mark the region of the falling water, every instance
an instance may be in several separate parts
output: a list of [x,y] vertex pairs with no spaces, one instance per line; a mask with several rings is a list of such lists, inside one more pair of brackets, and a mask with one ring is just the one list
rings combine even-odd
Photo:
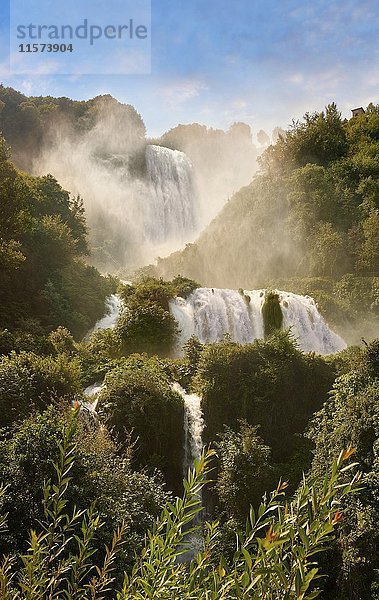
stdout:
[[236,291],[224,289],[197,288],[187,299],[177,298],[171,302],[170,307],[171,313],[179,323],[181,331],[181,345],[194,334],[202,343],[221,341],[225,334],[229,334],[233,340],[243,343],[248,343],[263,336],[263,321],[261,313],[261,306],[264,300],[262,291],[250,292],[250,299]]
[[305,352],[316,352],[323,355],[332,354],[340,351],[347,347],[343,339],[331,330],[326,322],[319,312],[315,300],[308,296],[302,296],[286,292],[279,292],[281,306],[283,317],[283,329],[291,328],[291,331],[297,340],[300,348]]
[[[221,341],[227,333],[232,340],[243,344],[252,342],[256,339],[264,339],[264,326],[262,308],[265,298],[265,290],[258,290],[238,292],[234,290],[223,289],[197,288],[187,299],[177,298],[170,303],[170,311],[178,322],[181,332],[179,342],[180,349],[193,334],[203,343],[207,343]],[[318,310],[315,301],[308,296],[301,296],[290,293],[278,291],[283,315],[283,329],[290,328],[301,349],[306,352],[313,351],[324,355],[337,352],[346,347],[345,342],[330,329]]]
[[188,241],[187,237],[195,231],[197,224],[197,203],[193,185],[192,166],[187,156],[182,152],[155,145],[149,145],[146,150],[147,179],[150,191],[150,213],[146,223],[147,237],[151,242],[160,243],[176,240],[180,242]]
[[107,298],[106,303],[106,313],[95,325],[92,331],[106,329],[114,327],[120,314],[122,306],[122,301],[120,297],[116,294],[112,294]]
[[100,392],[104,389],[104,382],[96,382],[85,388],[83,392],[86,399],[82,404],[84,410],[94,415],[96,414],[96,411]]
[[[184,401],[184,446],[183,475],[187,478],[188,469],[193,468],[194,461],[200,459],[202,454],[203,446],[202,436],[205,425],[201,408],[201,397],[195,394],[188,394],[177,382],[171,387],[181,395]],[[181,560],[185,562],[190,562],[196,555],[203,545],[203,539],[200,531],[196,531],[189,534],[186,542],[187,550]],[[198,513],[194,519],[193,525],[201,525],[201,513]],[[202,492],[199,492],[199,499],[201,503],[203,502]]]
[[193,467],[194,461],[200,459],[203,448],[202,436],[204,428],[204,422],[201,407],[201,397],[195,394],[188,394],[178,383],[174,383],[172,388],[181,395],[184,401],[184,453],[183,468],[184,476],[186,476],[188,469]]

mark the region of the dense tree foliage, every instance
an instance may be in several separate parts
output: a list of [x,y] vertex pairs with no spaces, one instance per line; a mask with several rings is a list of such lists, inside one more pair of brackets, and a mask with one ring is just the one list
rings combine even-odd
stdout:
[[208,441],[214,440],[217,434],[222,432],[225,424],[233,428],[237,428],[239,419],[245,419],[252,425],[260,425],[259,433],[273,451],[274,459],[279,462],[285,461],[292,452],[296,434],[302,433],[312,413],[322,406],[334,381],[334,373],[332,367],[321,358],[314,355],[305,355],[297,349],[286,333],[278,332],[266,341],[258,340],[252,344],[242,345],[229,342],[206,345],[200,357],[197,375],[195,376],[194,387],[201,395],[203,400],[202,404],[207,425],[205,434]]
[[136,458],[140,466],[148,466],[152,469],[158,467],[164,472],[171,486],[176,488],[181,479],[183,438],[183,401],[180,395],[172,389],[171,383],[158,359],[139,355],[133,355],[124,361],[107,375],[104,388],[99,399],[99,412],[122,441],[131,436],[136,440]]
[[216,489],[222,507],[226,510],[228,515],[241,520],[245,519],[251,505],[257,507],[260,503],[262,495],[268,490],[275,485],[274,471],[270,462],[270,449],[257,434],[257,427],[253,427],[243,420],[237,432],[226,426],[225,431],[219,438],[217,448],[220,459],[220,470],[217,478]]
[[109,121],[114,120],[112,124],[116,130],[122,131],[128,126],[129,134],[133,133],[135,140],[139,142],[145,138],[145,127],[141,117],[131,105],[119,104],[111,95],[103,95],[87,101],[76,101],[65,97],[55,98],[50,96],[28,97],[11,88],[0,85],[0,129],[12,149],[14,159],[18,166],[26,170],[30,170],[37,159],[42,148],[54,142],[54,131],[57,126],[64,127],[67,135],[80,136],[96,127],[100,114]]
[[[134,559],[134,552],[142,545],[146,531],[153,523],[163,503],[170,498],[164,491],[160,480],[135,471],[131,465],[132,449],[127,447],[121,450],[105,427],[87,418],[81,418],[76,421],[73,437],[75,448],[70,487],[67,494],[67,510],[85,509],[96,501],[96,508],[104,524],[98,536],[97,547],[102,547],[105,543],[110,544],[114,530],[124,521],[125,537],[120,565],[124,567]],[[63,443],[65,429],[71,418],[69,406],[61,403],[25,420],[23,424],[0,438],[0,479],[8,485],[2,500],[2,509],[10,515],[6,534],[0,540],[0,550],[2,554],[17,551],[26,552],[27,535],[30,528],[43,517],[43,487],[45,482],[56,477],[54,466],[59,457],[59,444]]]
[[0,203],[2,212],[0,222],[0,327],[40,335],[62,325],[68,327],[76,336],[83,335],[103,312],[105,298],[113,289],[113,281],[101,278],[97,270],[83,263],[83,255],[87,253],[86,228],[81,198],[71,198],[52,176],[32,177],[19,172],[9,160],[9,156],[4,140],[0,138]]
[[76,395],[81,394],[78,365],[68,359],[63,355],[56,357],[47,356],[43,357],[32,353],[21,352],[20,354],[13,353],[8,357],[0,358],[0,426],[3,427],[21,420],[37,409],[42,409],[55,398],[63,398],[73,401]]
[[270,336],[274,332],[282,329],[283,316],[282,311],[280,305],[279,296],[277,293],[268,291],[265,295],[265,299],[264,303],[262,307],[262,313],[264,325],[264,332],[266,337]]
[[[286,597],[311,600],[320,594],[318,558],[332,540],[342,514],[337,508],[340,500],[351,494],[356,486],[356,476],[346,485],[339,485],[340,474],[355,465],[344,465],[349,453],[341,452],[319,493],[313,481],[304,481],[298,492],[297,498],[289,504],[283,501],[283,486],[279,486],[260,506],[257,515],[252,509],[244,533],[237,531],[234,555],[231,560],[216,554],[219,531],[218,522],[206,523],[204,546],[187,565],[180,560],[188,545],[189,535],[200,531],[194,521],[201,511],[199,496],[210,468],[209,461],[213,453],[202,456],[185,482],[183,498],[166,505],[150,532],[140,556],[136,556],[135,563],[130,574],[125,574],[123,585],[119,588],[115,571],[116,560],[122,549],[125,533],[125,525],[115,531],[111,545],[106,546],[103,562],[96,554],[96,537],[103,524],[94,506],[84,511],[71,510],[67,497],[74,479],[71,474],[76,464],[75,419],[65,428],[56,467],[56,476],[45,484],[43,492],[43,516],[36,531],[31,531],[28,552],[22,558],[22,564],[15,566],[13,557],[6,556],[0,566],[0,585],[3,598],[24,599],[48,594],[53,597],[58,595],[73,599],[86,598],[99,599],[107,596],[123,600],[141,598],[188,598],[241,599],[250,596],[272,600]],[[0,534],[6,527],[6,516],[0,515]],[[5,490],[0,489],[0,500]]]
[[123,354],[138,352],[157,353],[167,355],[173,352],[176,344],[178,329],[178,325],[169,310],[169,302],[176,296],[186,297],[199,285],[195,282],[178,276],[169,282],[145,276],[134,285],[127,285],[122,288],[120,293],[125,305],[125,310],[118,321],[115,331],[115,336],[118,340]]
[[342,445],[347,444],[355,449],[355,459],[358,463],[363,474],[362,481],[362,490],[351,499],[346,506],[345,515],[337,541],[327,559],[327,571],[330,577],[325,597],[332,599],[359,598],[363,600],[377,598],[379,591],[378,569],[379,565],[378,547],[379,543],[379,471],[378,464],[379,412],[379,343],[377,339],[363,350],[353,370],[342,376],[336,382],[330,399],[314,419],[309,435],[316,445],[314,458],[311,473],[322,478],[325,464],[337,455]]

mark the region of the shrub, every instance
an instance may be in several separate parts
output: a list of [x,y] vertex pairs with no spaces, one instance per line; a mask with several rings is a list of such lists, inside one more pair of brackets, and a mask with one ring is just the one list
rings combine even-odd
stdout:
[[0,426],[6,426],[29,415],[36,409],[44,409],[55,398],[65,398],[71,402],[77,395],[81,395],[80,376],[80,371],[76,362],[63,355],[56,357],[49,356],[45,357],[23,352],[18,355],[12,352],[11,356],[0,358]]
[[283,462],[291,455],[295,434],[302,433],[312,413],[320,408],[326,399],[334,380],[334,368],[322,358],[312,354],[306,355],[299,351],[286,332],[278,332],[267,340],[258,340],[251,344],[243,345],[228,342],[206,345],[200,357],[198,371],[194,381],[194,387],[202,397],[202,406],[207,427],[205,431],[206,441],[215,440],[217,434],[223,432],[224,423],[236,431],[238,427],[238,420],[245,419],[252,425],[260,425],[260,433],[265,443],[272,448],[274,461]]
[[163,490],[161,480],[133,470],[131,466],[131,448],[118,448],[106,428],[84,418],[77,418],[71,432],[72,411],[68,405],[55,406],[51,406],[41,414],[31,417],[0,442],[0,480],[8,483],[3,499],[3,509],[12,516],[8,523],[8,529],[0,544],[0,551],[4,553],[9,551],[26,552],[27,532],[38,521],[43,520],[43,486],[46,481],[55,479],[56,474],[53,464],[59,461],[61,447],[69,430],[73,447],[71,451],[74,459],[70,472],[70,485],[65,494],[66,511],[84,510],[96,501],[96,511],[104,524],[98,532],[97,550],[105,543],[110,544],[114,530],[123,522],[126,537],[118,568],[124,568],[133,561],[135,551],[141,547],[148,527],[152,525],[163,504],[169,497]]
[[164,473],[169,484],[176,488],[181,478],[184,434],[183,429],[184,416],[183,401],[180,395],[172,389],[170,381],[158,359],[135,355],[126,359],[106,376],[105,387],[99,397],[99,412],[107,421],[109,425],[122,441],[127,439],[131,432],[136,439],[136,460],[139,465],[146,465],[151,468],[159,467]]
[[222,508],[226,509],[228,516],[243,520],[248,513],[250,505],[258,508],[262,495],[274,484],[273,469],[270,463],[270,449],[257,434],[258,428],[250,426],[247,422],[242,421],[237,432],[227,427],[219,437],[217,447],[220,463],[216,486],[217,493],[221,503]]
[[121,288],[120,293],[126,307],[117,324],[115,333],[120,342],[121,350],[124,354],[131,354],[137,352],[145,352],[152,354],[169,355],[174,349],[179,331],[175,318],[170,314],[169,307],[170,300],[176,296],[186,297],[199,285],[195,282],[179,276],[168,282],[145,276],[135,285],[126,285]]
[[115,335],[119,342],[123,354],[132,354],[138,352],[145,352],[151,354],[156,354],[169,355],[173,349],[178,331],[178,326],[173,316],[166,310],[157,304],[139,305],[134,308],[126,308],[120,317],[115,328]]
[[371,371],[372,359],[376,354],[374,341],[364,352],[358,369],[342,376],[337,380],[330,399],[316,415],[308,434],[315,445],[314,457],[311,472],[312,476],[322,478],[325,465],[336,457],[342,445],[346,447],[350,445],[356,449],[355,458],[363,473],[362,481],[365,487],[346,504],[345,516],[337,540],[325,559],[324,570],[330,576],[326,598],[342,600],[357,598],[371,600],[374,586],[378,584],[378,573],[379,563],[377,549],[379,542],[379,513],[378,490],[379,483],[378,454],[379,420],[379,380],[377,372]]
[[276,331],[281,329],[283,320],[283,316],[281,308],[278,294],[274,292],[266,292],[265,299],[262,309],[262,313],[264,324],[264,332],[266,338]]
[[[304,481],[295,499],[290,504],[283,502],[283,486],[279,486],[260,506],[257,515],[251,510],[245,533],[238,533],[233,559],[229,562],[222,556],[215,564],[215,552],[219,530],[217,522],[205,524],[206,533],[203,546],[187,566],[179,559],[188,549],[189,535],[199,532],[200,526],[192,523],[201,510],[200,496],[209,468],[210,453],[203,455],[185,482],[183,498],[167,505],[148,536],[148,540],[130,575],[125,576],[123,589],[116,593],[114,566],[124,535],[124,528],[120,527],[115,534],[111,546],[106,549],[103,563],[97,565],[93,557],[95,549],[94,541],[102,523],[93,507],[85,511],[68,510],[66,497],[71,481],[71,473],[74,463],[75,445],[73,441],[76,423],[73,419],[64,432],[59,458],[56,467],[56,477],[44,486],[44,518],[37,531],[31,531],[28,553],[22,557],[22,566],[15,573],[11,558],[5,556],[0,568],[0,585],[3,598],[39,598],[48,593],[50,597],[85,598],[103,598],[111,594],[119,600],[131,600],[151,598],[191,598],[200,600],[205,597],[236,600],[251,596],[273,600],[277,598],[314,598],[321,592],[317,587],[320,576],[316,559],[333,538],[335,528],[342,516],[337,507],[338,501],[354,490],[356,478],[344,485],[339,485],[339,472],[352,467],[344,467],[345,453],[341,452],[319,493],[312,483]],[[2,516],[0,526],[4,527],[5,520]]]

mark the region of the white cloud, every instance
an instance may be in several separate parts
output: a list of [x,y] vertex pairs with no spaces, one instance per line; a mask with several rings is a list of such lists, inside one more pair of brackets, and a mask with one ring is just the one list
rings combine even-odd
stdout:
[[296,85],[298,84],[302,84],[304,81],[304,75],[301,73],[294,73],[288,77],[288,82]]
[[233,101],[231,105],[233,109],[237,110],[241,110],[246,108],[248,105],[248,104],[244,99],[238,98],[237,99]]
[[167,83],[160,88],[157,93],[165,97],[170,105],[181,105],[199,96],[201,93],[209,88],[202,81],[194,79],[195,80],[187,79],[189,80],[175,81]]

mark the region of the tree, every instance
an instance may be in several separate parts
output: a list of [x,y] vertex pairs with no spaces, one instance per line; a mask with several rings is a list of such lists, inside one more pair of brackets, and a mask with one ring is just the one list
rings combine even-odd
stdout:
[[76,397],[81,395],[80,376],[78,365],[63,355],[55,358],[50,356],[43,357],[30,352],[22,352],[19,354],[13,353],[9,356],[0,357],[0,427],[8,426],[25,418],[36,410],[42,410],[56,398],[62,398],[72,402]]
[[[60,465],[62,449],[67,451],[71,466],[69,470],[70,486],[64,486],[64,512],[70,514],[87,509],[96,503],[96,512],[102,523],[93,542],[99,564],[104,554],[104,544],[111,545],[114,530],[122,525],[124,533],[122,550],[116,564],[119,584],[121,584],[124,570],[129,569],[134,560],[135,552],[142,548],[147,530],[152,526],[162,507],[171,498],[163,489],[163,483],[158,476],[152,477],[134,470],[131,465],[132,448],[119,448],[105,426],[86,419],[82,411],[74,416],[71,408],[63,403],[56,407],[51,406],[41,414],[30,417],[7,437],[3,436],[0,442],[0,479],[8,483],[1,502],[2,509],[10,514],[6,534],[0,537],[0,550],[2,554],[15,553],[22,554],[27,551],[29,529],[39,527],[46,517],[43,487],[50,481],[53,486],[58,476],[53,464]],[[68,543],[69,552],[74,551],[75,543]],[[61,473],[63,483],[68,474],[64,469]],[[56,491],[50,487],[51,501]],[[64,547],[59,547],[64,553]]]
[[379,564],[377,549],[379,541],[379,506],[378,489],[379,483],[378,454],[379,420],[379,345],[377,340],[365,348],[355,369],[339,378],[336,382],[330,399],[316,416],[308,433],[315,445],[311,474],[323,478],[324,465],[338,455],[342,447],[350,447],[355,449],[354,457],[363,473],[361,490],[351,498],[346,507],[345,516],[336,542],[326,558],[324,567],[329,576],[328,593],[325,598],[350,600],[358,597],[362,600],[375,598],[379,583],[377,575]]
[[81,262],[81,255],[87,251],[86,228],[82,202],[80,198],[71,199],[69,193],[65,191],[51,175],[44,177],[33,177],[17,171],[8,158],[8,153],[4,140],[0,137],[0,202],[2,210],[0,220],[0,325],[11,330],[22,328],[22,323],[33,320],[43,326],[47,332],[61,325],[70,328],[75,336],[83,336],[103,313],[105,297],[114,291],[114,282],[101,277],[97,270]]
[[162,470],[172,488],[176,489],[181,479],[184,435],[183,427],[184,419],[183,398],[172,389],[171,383],[157,358],[149,358],[145,355],[134,355],[122,361],[120,365],[108,373],[105,380],[105,386],[100,395],[98,405],[100,413],[120,439],[125,441],[131,436],[136,439],[135,458],[139,466],[148,466],[151,470],[157,467]]
[[173,316],[166,310],[156,304],[151,304],[146,306],[142,305],[131,309],[127,308],[121,315],[117,323],[115,330],[115,335],[119,340],[122,352],[125,354],[144,352],[151,354],[160,354],[167,355],[171,353],[174,347],[178,330],[177,324]]
[[270,449],[258,435],[258,427],[253,427],[245,421],[241,421],[237,432],[226,426],[224,432],[218,436],[217,447],[220,465],[216,485],[216,489],[222,508],[226,510],[229,517],[233,517],[240,520],[244,519],[249,510],[250,505],[257,508],[260,503],[262,495],[274,485],[274,474],[270,459]]
[[200,357],[197,374],[193,382],[194,389],[202,398],[202,408],[207,426],[204,433],[206,443],[213,441],[219,433],[223,433],[225,424],[237,432],[239,420],[245,420],[252,426],[260,425],[259,434],[267,445],[272,448],[273,461],[283,463],[290,459],[296,447],[296,435],[303,432],[310,417],[314,411],[320,409],[334,381],[334,369],[320,357],[313,355],[305,355],[298,350],[288,334],[281,331],[271,335],[266,341],[258,340],[251,344],[242,345],[228,342],[209,344],[204,347]]
[[323,223],[318,226],[313,235],[313,241],[311,251],[311,262],[312,270],[315,275],[327,275],[334,277],[343,271],[343,264],[346,259],[345,242],[344,236],[340,233],[336,231],[331,223]]
[[272,141],[275,145],[280,138],[280,137],[284,137],[286,132],[285,131],[284,129],[278,126],[276,126],[273,131],[272,134]]
[[[116,592],[114,566],[125,532],[123,526],[115,532],[111,546],[106,549],[103,563],[98,567],[93,558],[95,549],[94,538],[103,523],[93,507],[82,512],[67,510],[66,494],[71,482],[70,472],[74,464],[73,425],[69,426],[65,432],[56,469],[57,477],[44,486],[44,518],[37,531],[31,531],[28,554],[23,557],[23,566],[16,571],[7,556],[0,565],[0,581],[3,597],[20,598],[23,589],[32,589],[39,597],[43,592],[56,595],[57,589],[68,597],[86,597],[89,593],[93,599],[103,592],[115,594],[118,600],[131,600],[137,598],[170,598],[174,597],[200,599],[210,595],[221,600],[232,599],[237,600],[252,594],[259,598],[270,600],[295,597],[310,600],[320,594],[318,558],[333,539],[336,527],[343,515],[337,508],[340,499],[352,493],[356,486],[356,476],[347,485],[339,486],[340,472],[355,465],[345,466],[346,454],[342,453],[334,463],[322,489],[318,491],[313,482],[303,482],[296,499],[289,504],[283,502],[283,487],[279,486],[260,506],[257,517],[251,509],[245,533],[238,532],[234,555],[231,561],[215,555],[219,526],[217,522],[205,524],[206,532],[204,546],[187,566],[180,559],[188,547],[189,533],[199,533],[199,526],[193,523],[201,508],[199,497],[209,470],[210,453],[203,455],[184,483],[184,496],[165,506],[154,527],[149,531],[148,540],[129,575],[125,574],[122,590]],[[70,533],[78,546],[70,551]],[[0,526],[3,530],[7,519],[0,515]]]
[[172,280],[167,282],[150,277],[143,277],[133,286],[128,285],[121,288],[121,296],[125,304],[126,308],[119,318],[115,330],[115,334],[119,341],[122,351],[126,354],[145,352],[151,354],[160,354],[166,356],[172,353],[175,348],[179,331],[177,322],[170,312],[169,305],[171,300],[176,296],[187,297],[199,285],[195,282],[179,275]]
[[376,209],[371,211],[370,215],[362,222],[363,241],[359,257],[359,265],[373,275],[371,276],[377,276],[379,273],[379,210]]

